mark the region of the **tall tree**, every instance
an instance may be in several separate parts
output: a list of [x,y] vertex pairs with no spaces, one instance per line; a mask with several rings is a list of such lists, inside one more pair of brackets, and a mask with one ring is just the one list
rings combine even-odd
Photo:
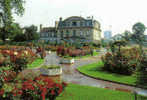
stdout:
[[10,33],[9,30],[11,29],[11,25],[13,21],[13,17],[12,14],[14,13],[18,15],[22,16],[24,12],[24,6],[23,8],[24,0],[0,0],[0,18],[1,30],[1,34],[0,32],[2,40],[5,41],[6,38],[8,38],[8,34]]
[[131,37],[131,32],[127,30],[125,32],[124,30],[123,37],[126,41],[129,41]]
[[143,48],[144,34],[146,28],[145,25],[139,22],[135,24],[134,24],[132,28],[134,35],[133,33],[133,37],[139,45],[140,49],[140,58],[138,62],[137,70],[136,75],[137,75],[137,79],[136,84],[141,87],[146,88],[147,88],[147,56],[146,58],[144,51],[143,53]]
[[134,24],[132,28],[133,34],[132,36],[137,43],[138,44],[139,44],[140,49],[140,53],[144,54],[143,53],[143,48],[142,47],[144,39],[145,41],[144,37],[144,33],[146,28],[145,25],[140,22],[139,22],[135,24]]
[[23,28],[25,29],[25,37],[27,41],[30,40],[35,40],[39,38],[39,36],[37,32],[37,26],[33,25],[32,25],[28,27]]

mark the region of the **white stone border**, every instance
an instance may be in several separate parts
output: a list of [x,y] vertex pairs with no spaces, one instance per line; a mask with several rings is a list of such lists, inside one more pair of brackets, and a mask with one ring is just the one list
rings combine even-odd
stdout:
[[40,71],[42,75],[50,75],[48,76],[61,75],[62,73],[62,68],[61,67],[59,68],[48,69],[44,68],[40,68]]
[[61,58],[60,61],[61,64],[72,64],[76,61],[72,58],[72,59],[65,58]]

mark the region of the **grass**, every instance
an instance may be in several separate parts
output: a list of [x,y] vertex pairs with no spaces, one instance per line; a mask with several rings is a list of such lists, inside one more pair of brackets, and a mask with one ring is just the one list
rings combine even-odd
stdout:
[[56,100],[134,100],[134,98],[133,94],[125,92],[118,91],[106,89],[93,87],[87,86],[83,86],[75,84],[69,84],[65,89],[63,93],[62,94],[58,96]]
[[41,67],[41,68],[48,69],[58,69],[62,67],[55,65],[44,65],[42,66]]
[[32,63],[27,65],[28,67],[26,68],[30,69],[38,67],[42,64],[44,63],[44,59],[39,59],[41,58],[37,59]]
[[103,63],[101,60],[100,62],[87,65],[79,67],[78,66],[78,71],[80,71],[82,73],[92,77],[106,80],[117,82],[131,85],[135,85],[136,79],[135,75],[130,76],[120,75],[116,74],[103,71],[101,69],[103,65]]

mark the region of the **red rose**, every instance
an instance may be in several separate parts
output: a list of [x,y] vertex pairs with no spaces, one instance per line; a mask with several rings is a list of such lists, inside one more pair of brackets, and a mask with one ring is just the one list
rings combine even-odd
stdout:
[[55,95],[55,94],[54,90],[51,90],[51,94],[54,95]]
[[1,89],[0,92],[1,97],[4,93],[4,89]]

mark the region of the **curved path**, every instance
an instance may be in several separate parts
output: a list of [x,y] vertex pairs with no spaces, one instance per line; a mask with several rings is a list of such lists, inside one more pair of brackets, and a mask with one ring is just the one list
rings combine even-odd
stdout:
[[[98,56],[97,56],[85,58],[75,60],[75,63],[71,65],[61,64],[60,65],[62,66],[63,70],[62,79],[67,82],[76,84],[85,85],[93,86],[98,87],[111,89],[116,90],[124,91],[128,92],[132,92],[137,91],[139,93],[143,93],[141,94],[147,95],[147,90],[145,90],[131,86],[119,84],[115,83],[102,80],[96,79],[86,76],[85,76],[77,71],[76,68],[79,66],[81,66],[96,62],[101,58],[99,57],[105,53],[102,50]],[[57,53],[51,53],[46,56],[46,59],[45,64],[59,64],[59,62],[60,58],[55,54]]]

